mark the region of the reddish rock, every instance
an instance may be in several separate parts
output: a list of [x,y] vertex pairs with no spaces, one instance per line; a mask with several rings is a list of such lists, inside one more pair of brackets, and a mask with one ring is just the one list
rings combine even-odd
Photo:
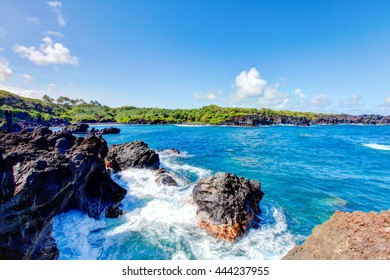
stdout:
[[365,213],[358,211],[352,213],[348,213],[337,211],[329,220],[313,229],[312,233],[306,240],[303,245],[296,245],[283,259],[289,260],[293,259],[298,260],[364,260],[368,259],[385,260],[390,260],[390,210],[378,213],[374,212]]
[[260,183],[255,180],[250,181],[242,177],[238,177],[234,174],[219,172],[213,176],[200,180],[193,190],[193,199],[197,206],[197,221],[199,226],[215,236],[230,241],[235,241],[240,237],[247,232],[248,228],[258,227],[259,217],[260,212],[259,203],[263,196],[263,193],[260,188]]

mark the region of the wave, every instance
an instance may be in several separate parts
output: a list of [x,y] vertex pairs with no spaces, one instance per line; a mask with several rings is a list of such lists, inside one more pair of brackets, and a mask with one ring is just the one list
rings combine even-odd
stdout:
[[390,151],[390,145],[385,145],[374,143],[366,143],[364,144],[363,145],[363,146],[374,149],[379,150]]
[[[125,214],[117,219],[104,219],[97,221],[78,211],[70,211],[55,218],[54,227],[54,236],[60,250],[60,259],[193,259],[206,260],[229,259],[279,259],[301,239],[289,232],[285,216],[281,208],[275,208],[266,205],[265,218],[266,223],[262,225],[260,229],[252,229],[237,242],[233,243],[215,238],[196,225],[196,206],[192,199],[192,190],[194,186],[193,181],[211,174],[209,170],[183,163],[181,158],[167,155],[163,157],[161,163],[173,171],[178,180],[179,186],[158,186],[154,180],[154,171],[149,170],[131,169],[121,172],[113,179],[129,191],[122,203]],[[183,174],[191,174],[193,179],[183,178]]]

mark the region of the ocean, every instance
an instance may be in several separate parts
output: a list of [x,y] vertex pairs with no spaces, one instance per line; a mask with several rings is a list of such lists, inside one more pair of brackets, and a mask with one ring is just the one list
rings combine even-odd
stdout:
[[[127,170],[113,176],[114,180],[127,189],[128,193],[122,204],[126,214],[117,219],[92,219],[80,211],[71,211],[55,217],[53,235],[57,242],[60,252],[60,259],[103,259],[126,260],[198,259],[202,260],[219,259],[280,259],[296,244],[302,243],[316,225],[323,223],[337,210],[346,211],[378,211],[390,209],[390,126],[331,125],[303,127],[292,126],[236,127],[169,125],[114,125],[122,130],[119,135],[103,135],[109,145],[142,140],[155,150],[174,148],[180,151],[179,155],[164,152],[160,153],[161,165],[173,173],[179,183],[178,187],[157,186],[154,181],[153,172],[148,170]],[[260,181],[265,196],[260,203],[261,213],[261,228],[251,230],[237,242],[233,243],[215,238],[196,226],[196,208],[191,199],[192,189],[198,180],[220,171],[228,172]]]

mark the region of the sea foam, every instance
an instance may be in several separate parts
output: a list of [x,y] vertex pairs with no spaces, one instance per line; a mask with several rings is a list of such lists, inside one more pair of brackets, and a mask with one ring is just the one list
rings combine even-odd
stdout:
[[362,145],[373,149],[379,150],[390,151],[390,145],[385,145],[374,143],[366,143]]
[[[279,259],[299,240],[288,229],[286,218],[281,209],[272,207],[265,212],[265,219],[269,223],[262,224],[261,228],[251,230],[237,242],[233,243],[213,237],[196,225],[196,206],[192,199],[192,190],[195,184],[188,184],[188,179],[179,177],[179,186],[158,186],[154,180],[154,171],[149,170],[129,169],[118,174],[114,179],[129,191],[122,203],[125,214],[117,219],[105,219],[97,221],[78,211],[72,211],[62,215],[56,219],[54,227],[55,237],[61,252],[60,259],[198,259],[202,260],[225,259]],[[211,174],[209,170],[179,162],[180,158],[174,155],[164,155],[161,163],[175,174],[185,174],[190,173],[197,180]]]

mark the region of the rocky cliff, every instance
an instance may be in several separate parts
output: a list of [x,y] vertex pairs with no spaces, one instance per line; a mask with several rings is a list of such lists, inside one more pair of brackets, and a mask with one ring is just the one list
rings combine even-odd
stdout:
[[287,125],[309,126],[312,124],[334,124],[332,125],[341,124],[356,124],[379,125],[390,125],[390,116],[372,115],[360,115],[358,116],[342,114],[336,115],[318,115],[312,119],[305,117],[293,116],[289,116],[280,114],[278,115],[256,114],[251,114],[249,115],[244,115],[232,117],[230,120],[225,121],[220,124],[224,125],[245,126],[274,125],[282,124]]
[[248,115],[236,116],[229,120],[223,122],[222,125],[246,126],[272,125],[282,124],[289,125],[310,126],[309,120],[305,117],[300,117],[280,115],[271,116],[264,114],[251,114],[253,115]]
[[390,260],[390,210],[387,211],[383,211],[379,214],[374,212],[367,213],[359,212],[348,213],[337,211],[329,220],[313,229],[312,233],[306,240],[303,245],[297,245],[282,259],[291,260],[359,260],[365,259]]
[[79,209],[87,213],[91,217],[97,219],[104,215],[108,217],[116,217],[122,213],[119,207],[120,201],[126,196],[126,190],[121,187],[114,182],[105,168],[104,159],[108,151],[107,143],[101,138],[90,136],[86,138],[77,138],[68,132],[54,132],[45,127],[36,129],[32,132],[23,131],[19,133],[0,133],[0,259],[56,259],[59,254],[55,241],[51,236],[52,226],[52,218],[59,213],[72,209]]

